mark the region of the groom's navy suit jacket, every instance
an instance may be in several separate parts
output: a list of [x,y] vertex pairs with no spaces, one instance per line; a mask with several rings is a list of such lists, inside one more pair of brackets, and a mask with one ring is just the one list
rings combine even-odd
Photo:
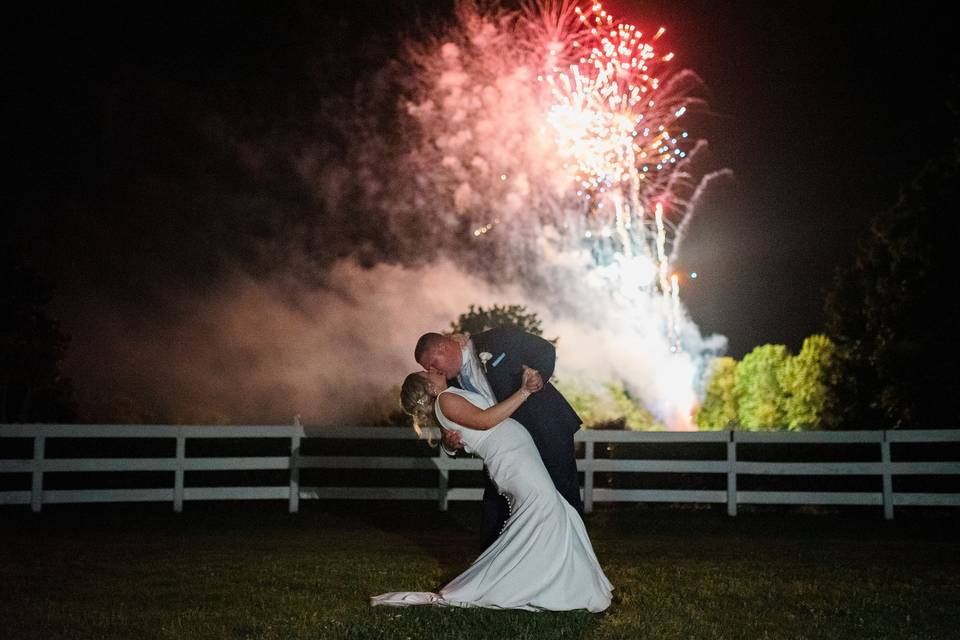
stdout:
[[[560,392],[548,380],[554,373],[556,354],[554,345],[541,337],[513,328],[495,328],[471,337],[478,357],[483,352],[491,353],[491,357],[486,366],[485,374],[497,401],[502,401],[520,388],[522,381],[523,365],[538,370],[544,382],[544,389],[531,395],[512,416],[529,431],[547,464],[553,445],[566,441],[580,428],[582,421]],[[504,358],[497,362],[502,353]]]

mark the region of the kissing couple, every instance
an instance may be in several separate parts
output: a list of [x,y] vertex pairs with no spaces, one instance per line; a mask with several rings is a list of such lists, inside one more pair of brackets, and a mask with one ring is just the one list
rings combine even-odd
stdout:
[[370,598],[372,605],[404,606],[422,604],[445,606],[561,611],[579,609],[600,612],[610,605],[613,586],[600,567],[582,520],[583,508],[578,484],[573,436],[582,420],[551,382],[556,358],[555,346],[544,338],[513,328],[495,328],[473,336],[430,333],[422,335],[415,348],[415,359],[424,369],[407,376],[401,388],[401,407],[413,417],[416,427],[440,427],[443,451],[454,456],[461,450],[483,459],[487,480],[482,502],[482,530],[487,549],[464,571],[436,592],[391,592]]

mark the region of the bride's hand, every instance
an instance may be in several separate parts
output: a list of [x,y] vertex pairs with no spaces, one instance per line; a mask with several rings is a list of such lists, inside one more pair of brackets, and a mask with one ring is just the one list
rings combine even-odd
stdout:
[[456,342],[462,347],[466,346],[470,339],[470,332],[453,333],[449,337]]
[[540,373],[536,370],[523,365],[522,388],[531,393],[534,393],[542,389],[543,383]]

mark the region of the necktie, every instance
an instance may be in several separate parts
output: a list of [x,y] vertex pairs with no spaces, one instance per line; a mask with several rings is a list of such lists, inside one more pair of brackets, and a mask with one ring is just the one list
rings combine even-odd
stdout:
[[462,373],[460,377],[463,385],[466,390],[472,392],[476,393],[480,393],[480,392],[473,383],[470,377],[467,373]]

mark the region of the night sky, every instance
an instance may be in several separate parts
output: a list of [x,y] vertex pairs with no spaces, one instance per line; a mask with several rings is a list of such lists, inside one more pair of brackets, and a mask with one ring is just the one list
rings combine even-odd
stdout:
[[[319,272],[338,257],[358,254],[366,265],[397,258],[376,220],[332,214],[295,180],[281,150],[311,138],[330,155],[351,144],[330,123],[393,55],[403,36],[449,16],[449,2],[271,3],[256,10],[226,5],[136,6],[18,9],[6,16],[7,48],[8,158],[15,159],[7,202],[9,243],[58,288],[52,310],[74,337],[84,332],[92,297],[106,310],[162,316],[169,290],[202,293],[237,268],[256,274],[292,268],[291,257],[309,251]],[[946,142],[951,77],[956,78],[951,24],[933,3],[825,2],[614,2],[606,8],[638,24],[665,25],[676,57],[704,80],[712,113],[699,133],[709,140],[716,166],[731,169],[735,177],[714,188],[691,222],[678,267],[701,276],[685,285],[681,296],[703,332],[727,335],[730,355],[739,357],[760,343],[784,343],[795,351],[804,337],[821,329],[824,293],[836,268],[848,261],[872,214],[895,203],[899,191]],[[248,153],[250,140],[274,142],[278,155]]]

